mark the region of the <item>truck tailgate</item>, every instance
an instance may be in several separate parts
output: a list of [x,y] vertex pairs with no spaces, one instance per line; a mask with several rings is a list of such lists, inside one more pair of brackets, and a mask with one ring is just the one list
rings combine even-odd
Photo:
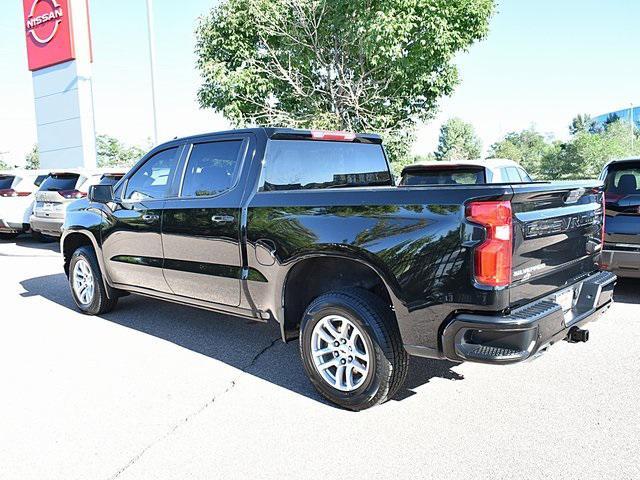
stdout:
[[514,222],[513,269],[510,289],[510,305],[516,307],[560,289],[595,271],[597,262],[602,249],[603,197],[601,182],[595,181],[582,182],[555,182],[547,184],[514,185],[512,203]]

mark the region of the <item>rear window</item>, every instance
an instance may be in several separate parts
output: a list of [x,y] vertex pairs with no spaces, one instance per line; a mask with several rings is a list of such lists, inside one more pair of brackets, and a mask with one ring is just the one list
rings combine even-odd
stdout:
[[116,174],[103,174],[100,178],[98,183],[102,185],[114,185],[125,175],[123,174],[118,173]]
[[605,182],[605,190],[608,192],[623,195],[635,195],[640,194],[640,162],[636,163],[615,164],[610,167]]
[[40,190],[47,191],[55,191],[74,190],[76,186],[79,176],[78,174],[70,173],[63,173],[59,174],[51,174],[45,179],[40,187]]
[[394,185],[381,144],[371,144],[305,140],[271,140],[268,145],[265,160],[261,190],[265,191],[332,188],[387,185]]
[[400,184],[409,186],[416,185],[458,185],[481,184],[485,183],[485,176],[483,167],[473,167],[469,168],[449,169],[438,169],[410,172],[406,172],[402,177]]
[[9,189],[11,189],[15,176],[9,175],[0,175],[0,190]]

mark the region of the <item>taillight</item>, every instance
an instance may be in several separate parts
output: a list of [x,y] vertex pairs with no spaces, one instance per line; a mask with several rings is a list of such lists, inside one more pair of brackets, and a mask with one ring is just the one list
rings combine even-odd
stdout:
[[311,135],[312,139],[317,140],[342,141],[353,141],[356,137],[355,133],[348,132],[342,131],[319,131],[315,130],[311,131]]
[[3,189],[1,190],[0,191],[0,197],[19,197],[26,196],[30,195],[30,192],[19,192],[12,189]]
[[473,202],[467,205],[466,214],[468,219],[483,226],[486,231],[486,238],[483,243],[475,248],[475,278],[478,283],[496,287],[509,285],[512,277],[512,209],[510,201],[487,201],[485,202]]
[[602,215],[601,236],[601,248],[604,248],[605,236],[605,231],[606,209],[606,193],[603,193],[602,198]]
[[84,192],[79,191],[74,189],[75,190],[62,190],[57,192],[64,198],[67,199],[77,199],[85,197],[87,194]]

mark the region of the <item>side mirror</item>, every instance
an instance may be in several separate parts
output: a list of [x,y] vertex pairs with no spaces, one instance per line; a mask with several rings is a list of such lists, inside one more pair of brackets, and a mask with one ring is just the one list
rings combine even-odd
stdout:
[[112,202],[114,198],[113,187],[112,185],[105,185],[97,184],[89,187],[88,194],[88,198],[91,202],[104,203]]

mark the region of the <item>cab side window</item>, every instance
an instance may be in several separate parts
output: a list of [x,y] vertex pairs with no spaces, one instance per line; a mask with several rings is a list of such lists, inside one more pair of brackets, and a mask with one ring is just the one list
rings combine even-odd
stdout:
[[238,172],[240,151],[243,141],[239,139],[235,140],[222,141],[194,144],[187,165],[181,195],[183,197],[213,196],[231,188],[235,182]]
[[165,198],[168,194],[170,185],[176,170],[179,149],[175,147],[157,153],[146,161],[128,180],[126,190],[125,199],[136,201]]

